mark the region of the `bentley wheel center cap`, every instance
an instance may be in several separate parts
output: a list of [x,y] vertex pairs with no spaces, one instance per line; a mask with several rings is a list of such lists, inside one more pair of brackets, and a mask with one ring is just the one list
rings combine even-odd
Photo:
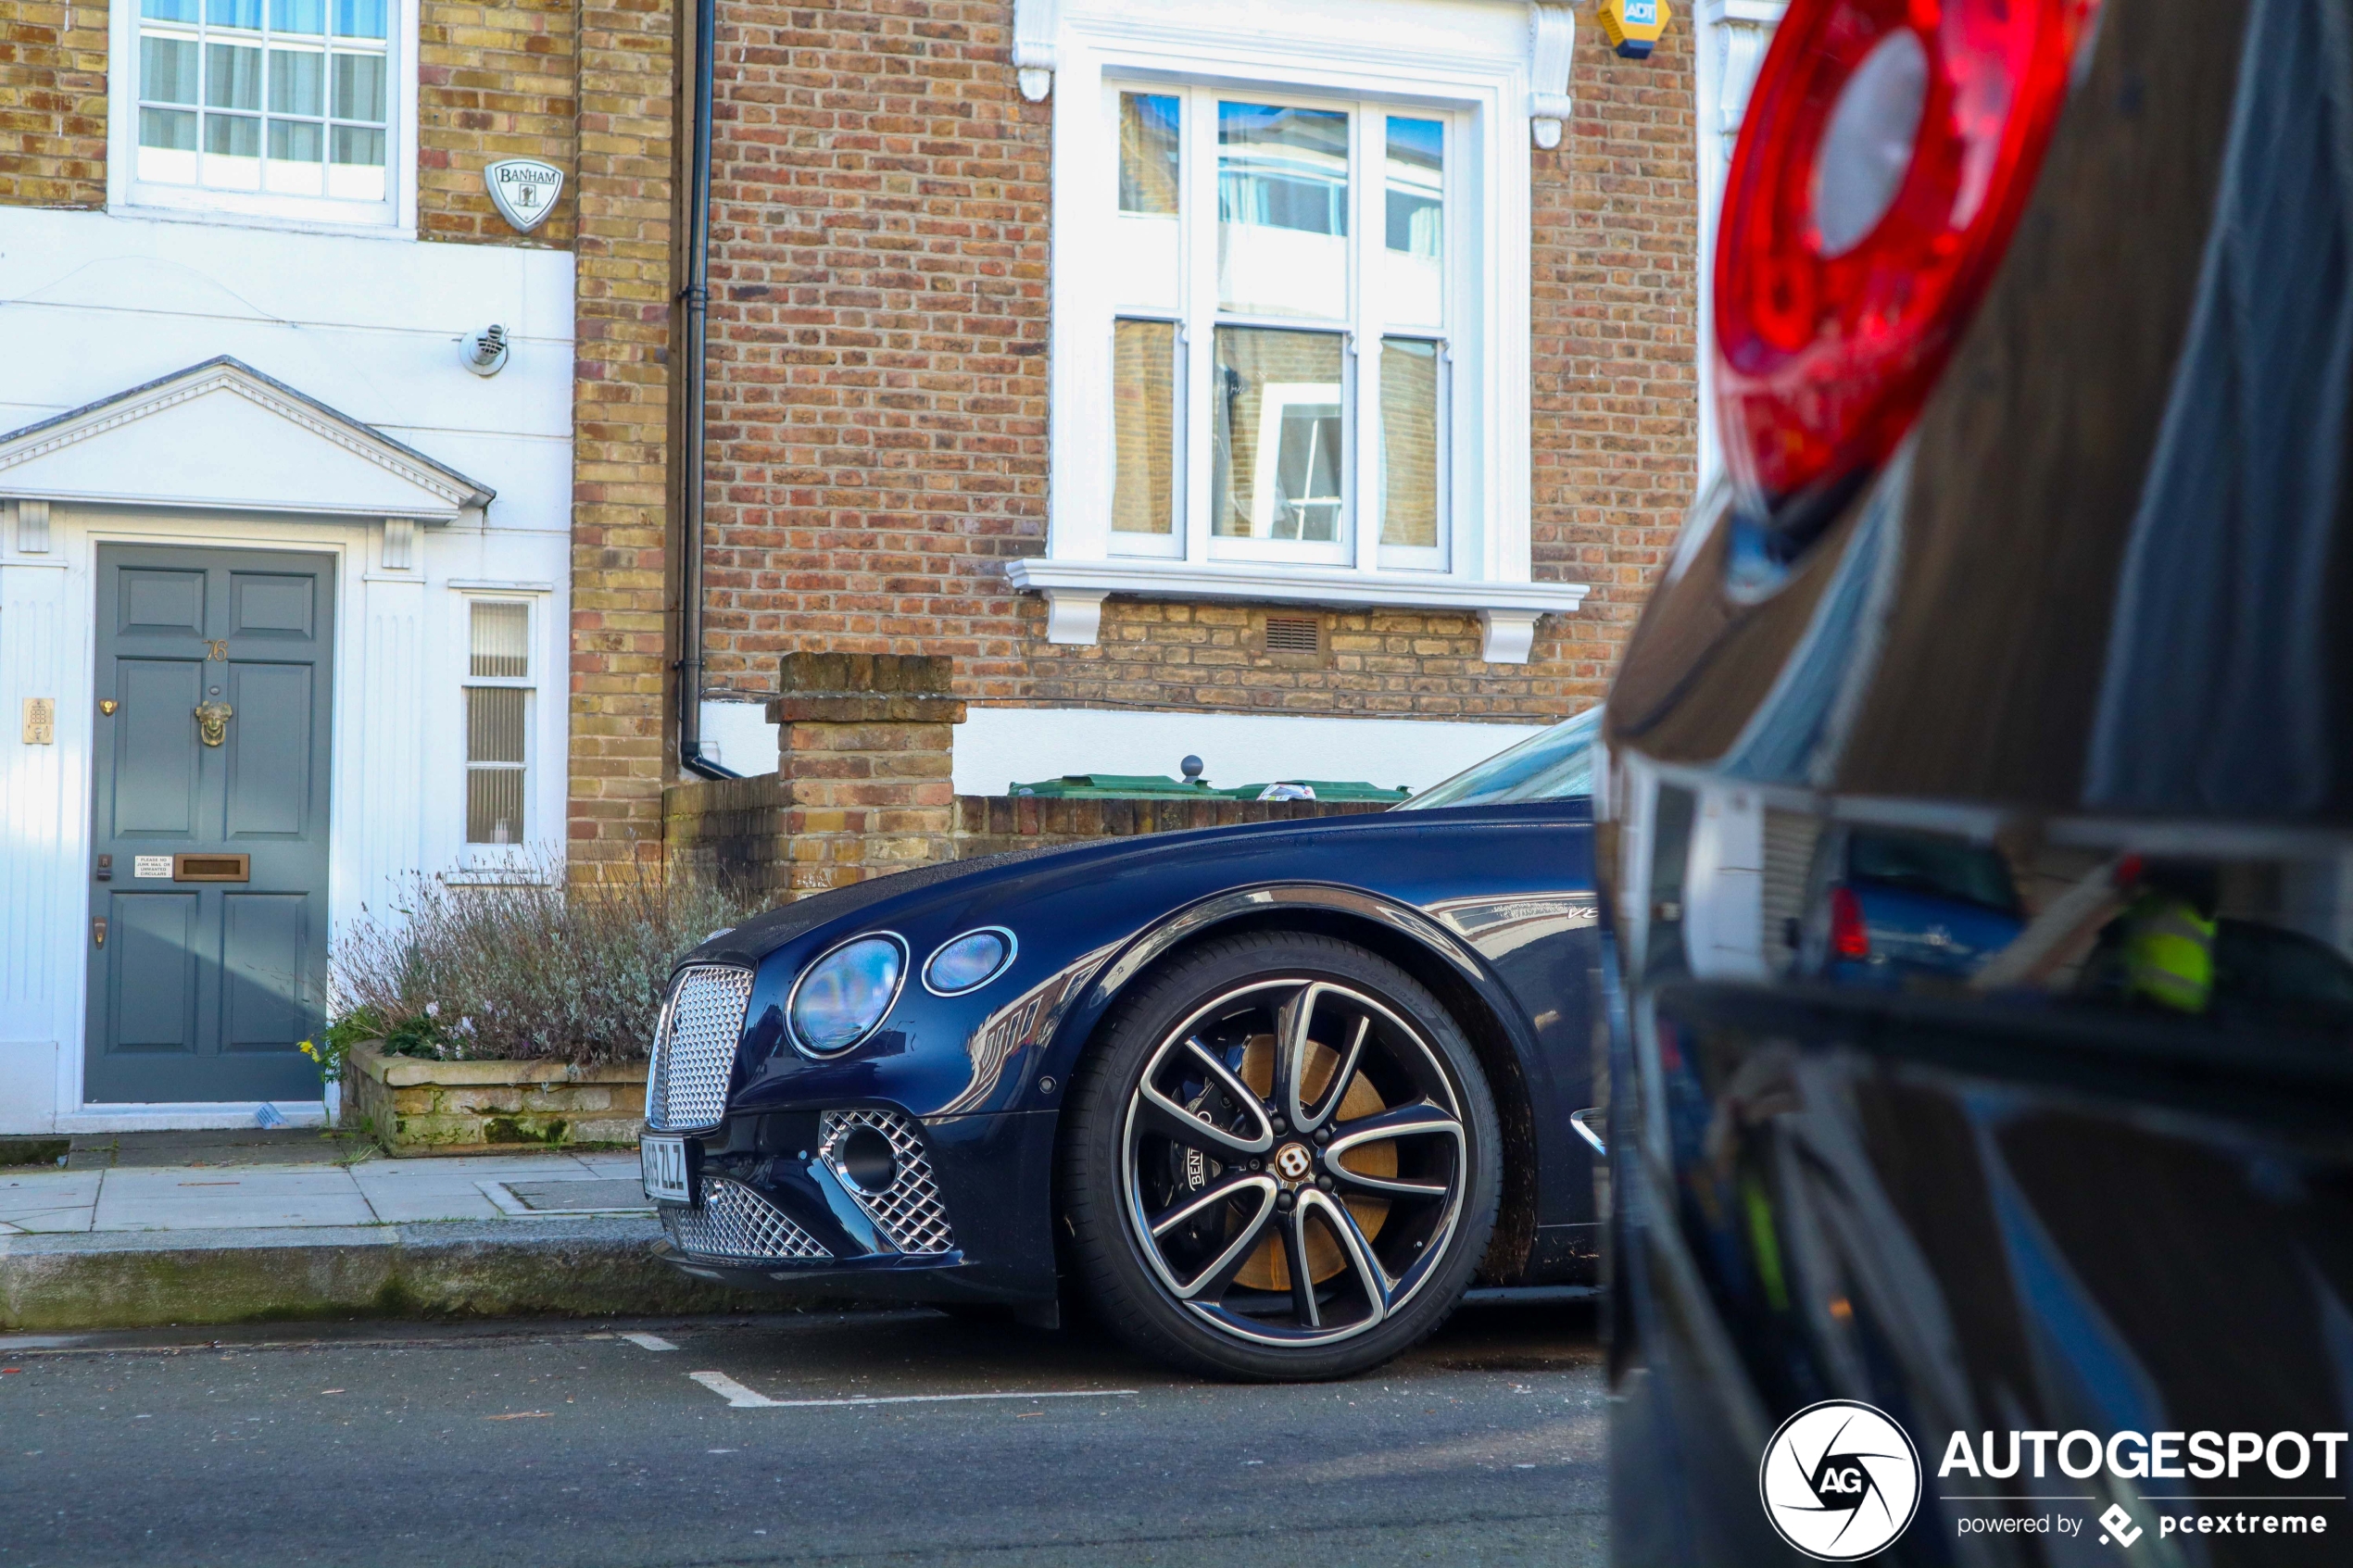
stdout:
[[1284,1146],[1275,1156],[1274,1163],[1277,1173],[1286,1181],[1296,1182],[1305,1180],[1312,1168],[1312,1158],[1303,1145],[1294,1143]]

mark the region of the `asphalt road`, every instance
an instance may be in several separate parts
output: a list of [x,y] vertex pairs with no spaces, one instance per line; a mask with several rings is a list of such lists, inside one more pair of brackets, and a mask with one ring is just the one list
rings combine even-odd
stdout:
[[1590,1310],[1554,1307],[1466,1309],[1420,1350],[1378,1374],[1340,1386],[1235,1386],[1182,1380],[1091,1336],[963,1323],[926,1311],[645,1323],[244,1331],[225,1345],[149,1332],[71,1344],[0,1341],[0,1566],[346,1564],[360,1568],[824,1563],[1088,1564],[1599,1564],[1605,1555],[1603,1387]]

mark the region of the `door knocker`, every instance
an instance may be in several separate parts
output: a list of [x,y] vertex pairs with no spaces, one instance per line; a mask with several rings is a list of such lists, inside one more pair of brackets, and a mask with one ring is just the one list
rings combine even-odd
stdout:
[[197,706],[194,711],[199,725],[200,741],[207,746],[218,747],[224,744],[228,722],[233,716],[233,708],[225,702],[208,701]]

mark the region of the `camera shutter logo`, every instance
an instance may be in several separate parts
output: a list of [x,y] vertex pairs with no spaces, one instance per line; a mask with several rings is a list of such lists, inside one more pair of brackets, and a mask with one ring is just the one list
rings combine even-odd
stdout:
[[561,169],[535,159],[516,158],[489,164],[484,170],[485,187],[498,211],[517,231],[528,232],[544,221],[555,207],[565,177]]
[[1766,1447],[1759,1473],[1760,1497],[1768,1520],[1786,1542],[1806,1555],[1824,1562],[1848,1562],[1869,1557],[1901,1537],[1916,1512],[1921,1491],[1921,1464],[1907,1434],[1882,1411],[1855,1400],[1828,1400],[1807,1407],[1784,1422]]

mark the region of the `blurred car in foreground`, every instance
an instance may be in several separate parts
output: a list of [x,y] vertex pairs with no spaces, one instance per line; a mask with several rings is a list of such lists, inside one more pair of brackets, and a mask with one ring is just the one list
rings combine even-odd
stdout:
[[1051,1318],[1066,1288],[1083,1292],[1102,1320],[1146,1352],[1210,1375],[1271,1379],[1343,1376],[1394,1356],[1440,1324],[1466,1289],[1591,1286],[1598,1261],[1592,1156],[1571,1118],[1592,1102],[1591,981],[1597,961],[1586,721],[1573,721],[1440,786],[1453,806],[1175,833],[926,867],[809,897],[715,935],[678,963],[652,1048],[643,1166],[677,1268],[736,1286],[1003,1307]]
[[1597,792],[1609,992],[1607,1248],[1614,1557],[1626,1564],[2339,1562],[2353,1528],[2353,16],[2343,0],[2222,0],[2193,6],[2059,0],[1792,0],[1760,70],[1728,182],[1716,264],[1714,383],[1730,475],[1696,503],[1610,691]]

